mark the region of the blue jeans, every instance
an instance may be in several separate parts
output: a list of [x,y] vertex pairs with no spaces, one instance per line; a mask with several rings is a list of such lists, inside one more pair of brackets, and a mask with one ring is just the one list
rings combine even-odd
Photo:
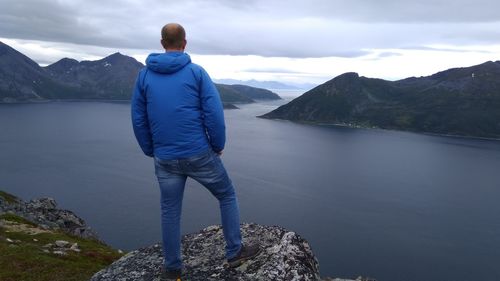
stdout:
[[186,181],[188,176],[197,181],[208,189],[219,201],[224,238],[226,242],[226,259],[234,258],[238,253],[241,247],[240,217],[238,204],[234,188],[231,182],[220,158],[216,153],[211,149],[198,155],[183,159],[163,160],[155,157],[155,172],[159,183],[161,194],[161,214],[162,230],[163,252],[165,259],[165,267],[170,270],[182,268],[181,251],[180,253],[181,239],[180,223],[183,195]]

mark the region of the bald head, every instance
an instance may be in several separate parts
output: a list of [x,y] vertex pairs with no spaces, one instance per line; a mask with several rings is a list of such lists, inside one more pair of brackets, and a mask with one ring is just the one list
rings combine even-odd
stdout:
[[180,24],[174,23],[168,23],[162,28],[161,33],[161,43],[165,50],[184,50],[186,43],[186,36],[184,28]]

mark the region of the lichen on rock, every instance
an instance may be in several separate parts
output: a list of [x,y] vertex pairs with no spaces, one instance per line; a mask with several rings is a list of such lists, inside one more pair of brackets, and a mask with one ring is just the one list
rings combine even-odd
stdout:
[[[261,253],[256,257],[233,269],[227,267],[225,263],[224,250],[225,243],[223,237],[221,226],[210,226],[197,233],[185,235],[182,240],[182,252],[184,265],[183,280],[199,281],[222,280],[236,280],[240,281],[253,280],[320,280],[318,263],[307,241],[295,233],[278,226],[265,226],[254,224],[243,224],[241,228],[244,241],[249,242],[260,242],[262,249]],[[129,253],[106,268],[93,275],[91,281],[111,281],[115,280],[128,281],[150,280],[154,281],[159,280],[160,271],[163,261],[162,248],[160,243],[136,250]]]

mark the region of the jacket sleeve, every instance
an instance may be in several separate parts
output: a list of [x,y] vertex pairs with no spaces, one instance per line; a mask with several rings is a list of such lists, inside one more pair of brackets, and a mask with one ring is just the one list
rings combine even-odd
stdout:
[[208,135],[210,144],[212,148],[215,152],[220,152],[224,149],[225,143],[225,128],[223,108],[220,96],[214,84],[208,74],[204,69],[201,69],[201,94],[200,92],[202,109],[204,116],[204,126]]
[[132,96],[131,105],[131,114],[133,129],[136,138],[144,154],[150,157],[153,157],[153,146],[152,135],[149,124],[147,109],[147,105],[146,94],[144,91],[143,82],[145,74],[145,71],[141,71],[138,76],[135,84],[134,91]]

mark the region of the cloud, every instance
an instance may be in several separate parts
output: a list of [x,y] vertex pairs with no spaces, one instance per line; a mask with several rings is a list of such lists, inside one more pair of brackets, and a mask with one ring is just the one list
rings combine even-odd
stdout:
[[[21,1],[11,0],[2,0],[0,4],[0,36],[9,38],[57,42],[103,47],[143,48],[145,42],[153,43],[147,27],[145,33],[139,31],[127,18],[131,18],[134,14],[134,6],[120,5],[120,1],[73,1],[25,0]],[[134,32],[138,33],[132,36]]]
[[0,3],[0,33],[2,37],[25,39],[31,39],[45,41],[56,41],[76,43],[81,43],[104,44],[103,40],[98,36],[100,30],[85,23],[80,21],[73,10],[69,7],[61,4],[57,1],[46,2],[44,1],[25,1],[5,0]]
[[419,1],[373,0],[342,1],[338,0],[285,1],[244,0],[221,0],[213,1],[195,0],[173,1],[147,0],[108,1],[86,0],[61,1],[43,0],[2,0],[0,4],[0,37],[16,39],[47,41],[78,45],[82,48],[95,47],[111,49],[134,49],[146,52],[160,49],[159,39],[161,26],[168,22],[180,22],[186,27],[188,38],[188,52],[207,55],[255,55],[267,57],[311,58],[330,57],[353,58],[367,56],[377,49],[398,49],[413,46],[418,49],[434,45],[462,46],[500,43],[500,19],[497,13],[500,8],[500,1],[486,0],[469,1],[459,0],[423,0]]
[[[331,19],[334,18],[351,22],[386,23],[459,23],[498,22],[499,19],[497,11],[500,10],[500,2],[495,0],[477,0],[473,1],[465,0],[421,0],[417,1],[405,0],[357,0],[353,1],[335,0],[308,1],[292,0],[286,1],[282,0],[272,1],[274,5],[271,9],[275,9],[280,7],[283,12],[293,17],[299,16],[304,14]],[[260,3],[265,3],[264,0]]]
[[384,58],[388,57],[401,56],[402,54],[397,52],[393,52],[387,51],[386,52],[382,52],[377,55],[378,58]]
[[255,67],[253,68],[248,68],[241,70],[244,72],[266,73],[286,74],[302,74],[303,72],[291,70],[287,68],[271,67]]
[[489,50],[484,50],[473,46],[472,48],[456,48],[458,47],[453,48],[449,46],[403,46],[405,47],[401,47],[398,49],[405,50],[414,50],[431,51],[444,52],[465,53],[477,53],[490,54],[494,53]]

